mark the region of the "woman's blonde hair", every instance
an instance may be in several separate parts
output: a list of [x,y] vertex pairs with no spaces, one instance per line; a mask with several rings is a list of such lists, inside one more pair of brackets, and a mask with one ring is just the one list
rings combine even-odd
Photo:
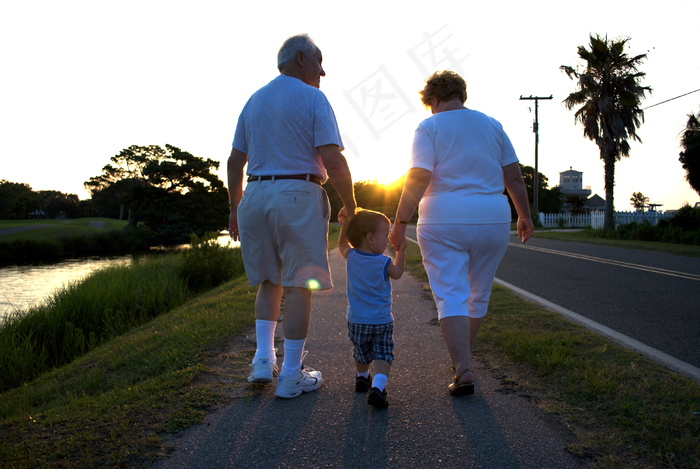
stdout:
[[422,103],[426,106],[430,106],[430,100],[434,98],[441,102],[448,101],[457,98],[464,104],[467,99],[467,86],[465,80],[458,74],[452,71],[447,70],[443,71],[438,71],[432,74],[426,81],[426,85],[420,92]]

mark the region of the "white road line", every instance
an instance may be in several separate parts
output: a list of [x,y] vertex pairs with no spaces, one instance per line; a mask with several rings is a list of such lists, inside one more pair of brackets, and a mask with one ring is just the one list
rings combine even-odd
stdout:
[[700,368],[696,367],[640,342],[594,321],[519,288],[502,280],[496,278],[495,283],[504,286],[518,295],[549,310],[556,312],[597,332],[615,341],[635,350],[648,357],[678,372],[691,377],[700,382]]
[[557,255],[595,262],[654,273],[697,281],[700,281],[700,275],[689,273],[654,267],[641,265],[632,263],[601,258],[551,249],[524,245],[516,243],[509,243],[509,247],[514,247],[542,252]]

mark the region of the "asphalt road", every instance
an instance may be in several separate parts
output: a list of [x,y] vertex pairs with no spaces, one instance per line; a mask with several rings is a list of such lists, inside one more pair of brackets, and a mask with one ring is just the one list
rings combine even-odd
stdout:
[[274,383],[209,415],[204,423],[182,433],[172,440],[175,450],[169,457],[153,466],[160,469],[275,468],[563,468],[589,467],[590,461],[576,458],[565,450],[572,437],[569,431],[536,407],[529,397],[515,393],[499,375],[475,361],[476,393],[472,396],[450,397],[446,387],[451,377],[450,363],[437,325],[434,304],[417,281],[408,274],[393,284],[396,356],[387,388],[390,407],[384,410],[374,409],[366,404],[366,395],[355,393],[351,350],[347,337],[344,261],[335,249],[331,254],[331,267],[336,288],[314,294],[313,311],[306,364],[323,372],[324,384],[318,391],[289,400],[274,398]]
[[700,367],[700,259],[654,252],[533,238],[523,245],[513,236],[508,250],[497,272],[497,278],[585,317],[696,367]]

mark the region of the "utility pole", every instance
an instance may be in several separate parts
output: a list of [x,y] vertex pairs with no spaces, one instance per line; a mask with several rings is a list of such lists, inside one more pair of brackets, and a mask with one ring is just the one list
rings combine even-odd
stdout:
[[538,106],[539,100],[551,100],[554,96],[544,97],[534,96],[524,97],[521,95],[520,100],[535,100],[535,121],[533,125],[533,131],[535,134],[535,165],[534,170],[533,205],[535,214],[539,213],[538,203],[539,205],[538,194],[539,185],[538,178],[538,145],[539,139]]

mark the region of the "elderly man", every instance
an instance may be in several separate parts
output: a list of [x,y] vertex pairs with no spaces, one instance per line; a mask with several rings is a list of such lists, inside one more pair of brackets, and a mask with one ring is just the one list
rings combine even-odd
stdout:
[[[327,239],[330,207],[327,196],[321,185],[328,177],[340,196],[345,213],[354,214],[356,206],[348,164],[341,152],[343,146],[333,110],[325,96],[319,89],[320,79],[324,74],[321,52],[307,34],[289,37],[278,52],[278,68],[281,74],[250,97],[239,118],[228,163],[228,178],[230,202],[230,235],[235,240],[240,239],[243,258],[250,285],[259,285],[255,307],[257,348],[248,382],[270,383],[277,368],[274,345],[274,334],[283,295],[285,299],[284,330],[284,361],[278,377],[276,396],[289,399],[317,389],[323,383],[320,371],[303,367],[302,362],[311,313],[311,290],[332,288],[327,255]],[[246,162],[248,184],[243,197],[242,186]]]

